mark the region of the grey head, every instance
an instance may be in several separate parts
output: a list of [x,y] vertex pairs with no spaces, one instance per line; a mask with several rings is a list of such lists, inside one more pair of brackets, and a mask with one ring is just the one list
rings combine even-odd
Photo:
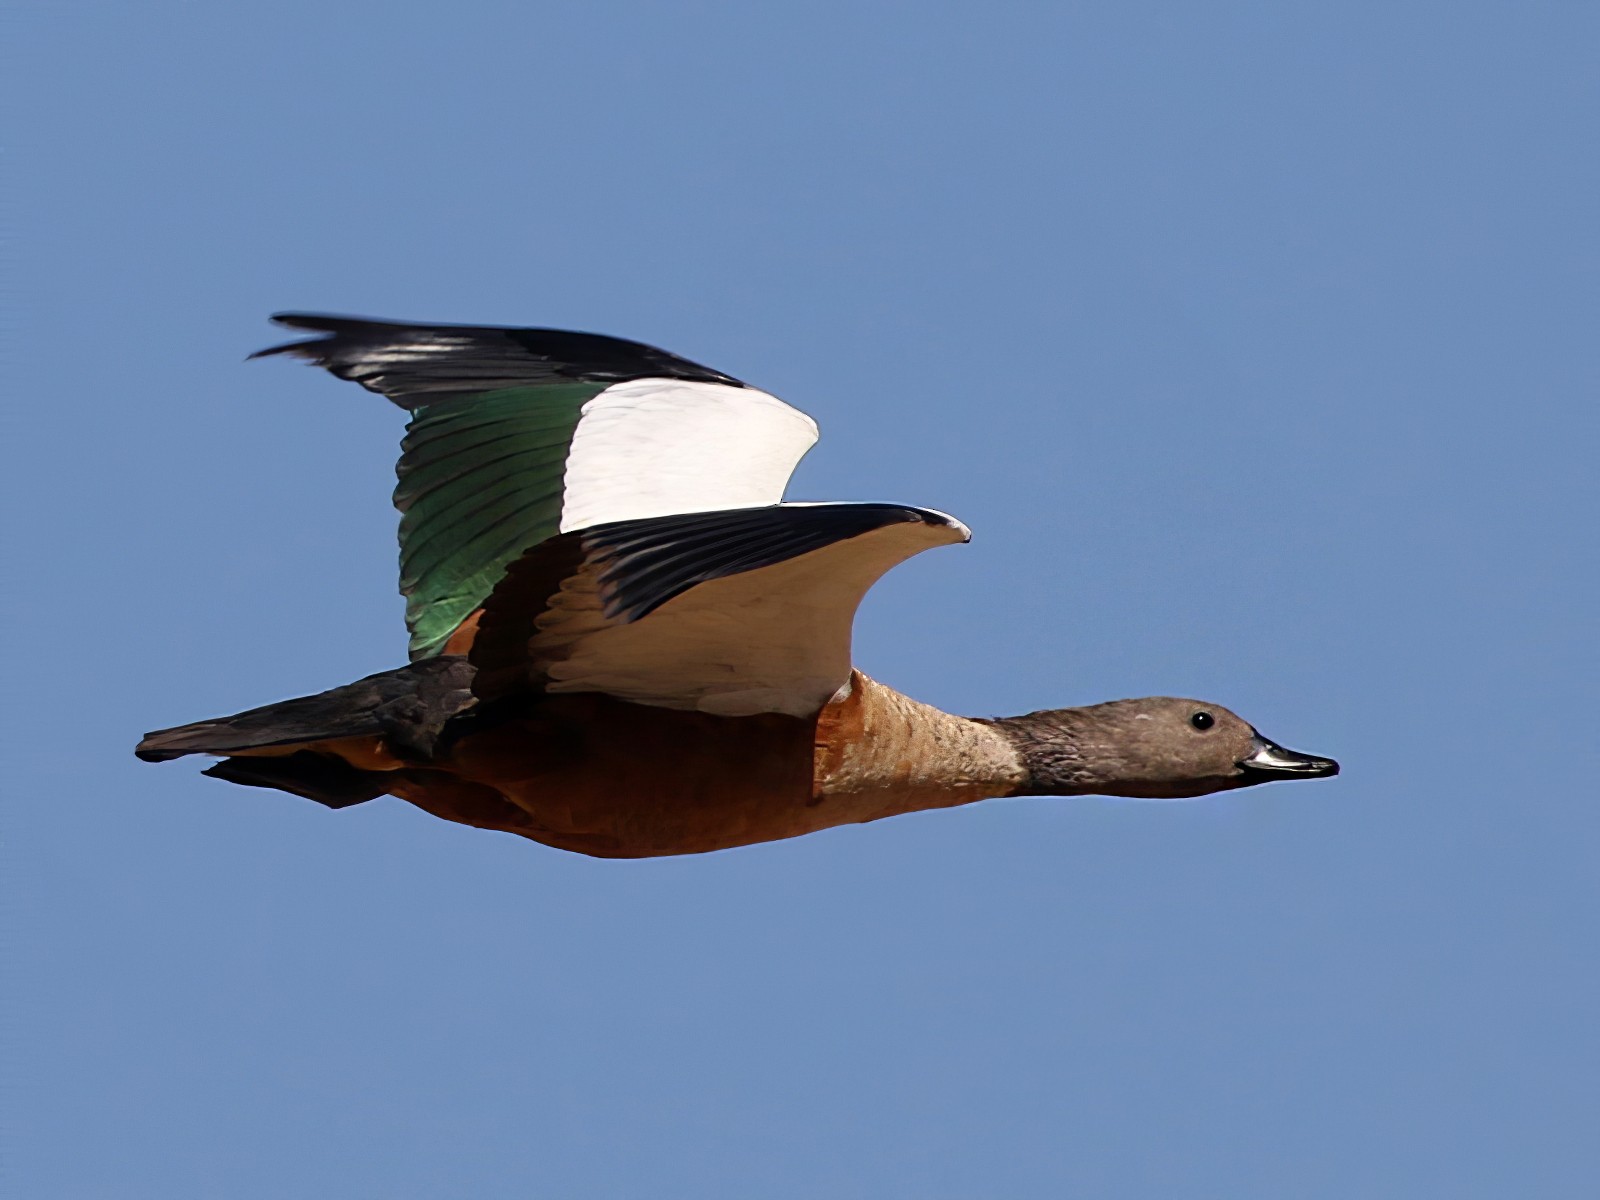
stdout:
[[1339,773],[1335,761],[1287,750],[1262,736],[1247,722],[1220,705],[1182,698],[1151,697],[1109,702],[1081,708],[1048,710],[985,722],[1003,732],[1019,750],[1031,777],[1018,794],[1049,795],[1095,794],[1147,798],[1186,798],[1278,780],[1327,777]]

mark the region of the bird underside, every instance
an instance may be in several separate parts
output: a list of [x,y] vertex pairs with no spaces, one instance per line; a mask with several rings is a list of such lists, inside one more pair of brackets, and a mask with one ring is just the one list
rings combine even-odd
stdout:
[[[529,697],[444,719],[429,756],[415,748],[416,713],[395,738],[373,729],[367,712],[351,713],[345,723],[367,732],[224,749],[226,722],[206,723],[212,753],[229,754],[205,773],[236,783],[288,791],[339,809],[386,794],[399,797],[444,820],[516,834],[558,848],[603,857],[642,857],[695,853],[798,836],[826,828],[1003,794],[1021,778],[1013,749],[983,726],[928,708],[855,672],[843,694],[810,718],[773,713],[734,717],[641,705],[596,693]],[[269,740],[272,707],[232,719],[246,730],[241,740]],[[152,735],[142,752],[149,759],[184,753],[181,737]],[[297,736],[291,712],[285,735]]]

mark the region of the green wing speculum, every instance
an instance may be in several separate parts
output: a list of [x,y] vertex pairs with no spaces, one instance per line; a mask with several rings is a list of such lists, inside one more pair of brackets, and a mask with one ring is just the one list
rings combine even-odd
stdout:
[[[400,579],[414,660],[437,654],[525,550],[561,531],[607,520],[778,501],[793,465],[816,438],[809,418],[728,376],[649,346],[607,336],[551,330],[393,323],[341,317],[281,314],[274,321],[323,336],[259,352],[294,354],[384,396],[411,413],[397,469],[396,507],[400,510]],[[581,427],[584,431],[580,463],[573,460]]]
[[413,659],[435,654],[463,620],[480,606],[507,568],[526,549],[560,532],[564,476],[567,455],[585,403],[604,390],[605,384],[572,382],[503,389],[415,409],[402,444],[394,502],[400,513],[400,590],[406,598]]

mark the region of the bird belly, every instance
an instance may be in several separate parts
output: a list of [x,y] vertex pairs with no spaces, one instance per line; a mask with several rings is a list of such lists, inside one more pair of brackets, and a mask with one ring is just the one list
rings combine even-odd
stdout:
[[810,802],[814,720],[775,714],[729,717],[648,707],[593,694],[546,697],[529,712],[463,735],[435,766],[397,772],[391,792],[445,819],[512,832],[555,847],[602,857],[643,857],[695,853],[796,836],[824,826]]

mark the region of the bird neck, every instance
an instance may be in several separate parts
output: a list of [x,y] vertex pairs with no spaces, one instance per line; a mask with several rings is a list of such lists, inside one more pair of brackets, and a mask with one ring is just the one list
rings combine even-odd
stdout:
[[1104,738],[1096,714],[1104,705],[1039,711],[1016,716],[977,719],[1007,740],[1024,766],[1026,778],[1013,794],[1063,796],[1107,793],[1107,789],[1115,784],[1121,756],[1114,740]]
[[991,724],[953,715],[911,699],[854,671],[848,686],[818,716],[815,739],[812,804],[838,806],[847,812],[838,821],[865,821],[899,813],[959,805],[986,798],[1017,794],[1029,775],[1015,742]]

